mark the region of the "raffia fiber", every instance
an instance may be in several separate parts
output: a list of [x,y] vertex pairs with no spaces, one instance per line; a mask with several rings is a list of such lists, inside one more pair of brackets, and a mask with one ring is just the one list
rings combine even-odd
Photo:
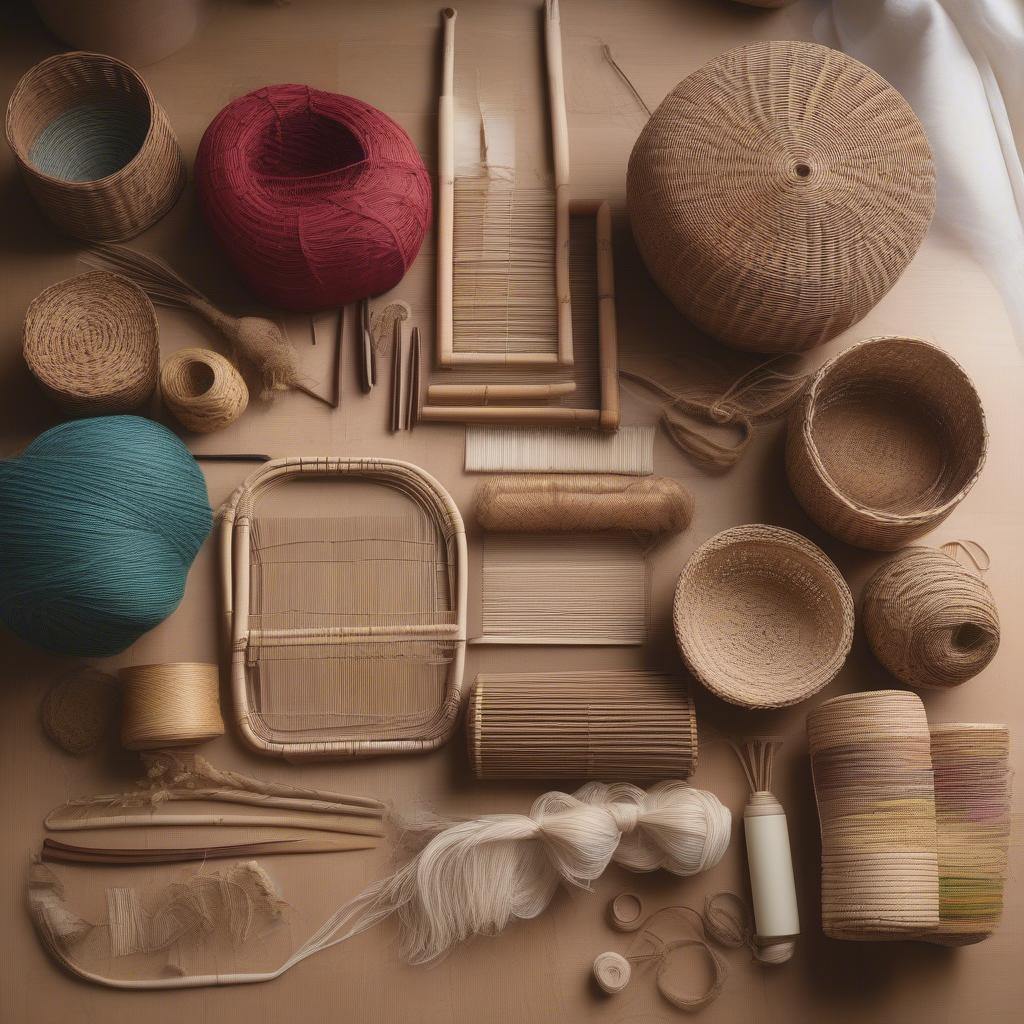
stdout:
[[784,707],[803,701],[830,683],[844,664],[852,642],[855,612],[849,588],[832,562],[817,546],[796,533],[774,526],[750,525],[724,530],[698,548],[680,574],[673,606],[673,624],[680,651],[691,672],[713,693],[731,703],[750,708]]
[[248,389],[240,373],[228,359],[210,349],[188,348],[173,353],[164,363],[160,372],[160,389],[163,402],[179,422],[189,430],[198,433],[212,432],[230,425],[246,410],[249,398]]
[[652,277],[688,319],[729,346],[763,352],[800,351],[828,340],[862,318],[900,276],[921,243],[934,211],[935,189],[931,150],[920,122],[902,96],[870,68],[837,51],[802,41],[763,41],[732,49],[689,76],[670,93],[644,128],[630,158],[627,181],[628,206],[635,239]]
[[988,440],[984,412],[971,380],[956,361],[936,347],[920,339],[887,336],[868,339],[837,355],[821,368],[790,417],[785,464],[790,484],[804,510],[823,530],[854,546],[893,551],[939,525],[971,490],[984,464]]
[[999,647],[1000,633],[999,618],[992,592],[982,578],[942,550],[917,547],[903,550],[877,571],[865,588],[863,600],[863,621],[866,638],[878,660],[900,681],[911,686],[929,688],[955,687],[978,674],[994,657]]
[[185,183],[185,163],[169,120],[144,81],[133,68],[111,57],[79,51],[50,57],[31,68],[17,84],[7,106],[6,135],[29,191],[45,215],[58,227],[79,238],[94,240],[122,240],[134,237],[163,216],[175,202]]
[[917,938],[938,930],[940,909],[935,800],[928,724],[920,697],[904,691],[879,691],[844,695],[824,702],[808,714],[807,727],[814,785],[820,821],[822,850],[822,924],[825,934],[833,938],[859,940]]
[[148,402],[156,387],[159,362],[159,333],[154,307],[143,291],[125,278],[97,270],[51,285],[32,301],[25,315],[23,355],[30,370],[46,392],[67,411],[76,415],[102,415],[136,410]]

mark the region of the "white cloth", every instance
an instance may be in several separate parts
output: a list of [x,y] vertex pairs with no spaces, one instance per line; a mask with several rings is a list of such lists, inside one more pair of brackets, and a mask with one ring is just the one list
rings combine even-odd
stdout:
[[816,21],[815,34],[821,42],[834,46],[877,70],[908,99],[926,129],[936,159],[937,205],[933,230],[941,231],[971,252],[1002,293],[1020,346],[1024,348],[1024,175],[1019,148],[1024,141],[1024,0],[833,0]]

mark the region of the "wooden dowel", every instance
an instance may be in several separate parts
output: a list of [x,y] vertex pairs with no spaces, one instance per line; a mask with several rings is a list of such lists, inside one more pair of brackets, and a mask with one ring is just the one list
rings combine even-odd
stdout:
[[438,112],[438,185],[436,303],[437,361],[439,366],[450,366],[453,362],[453,337],[454,191],[455,178],[454,137],[454,46],[456,11],[446,7],[442,12],[443,40],[442,63],[442,84]]
[[486,403],[487,401],[538,400],[563,396],[575,392],[577,386],[574,380],[551,384],[432,384],[427,387],[427,402],[456,402],[476,399]]
[[323,815],[256,815],[176,814],[146,812],[138,815],[91,816],[55,818],[52,813],[44,819],[44,825],[48,831],[83,831],[116,828],[159,827],[223,827],[288,828],[363,836],[383,836],[383,827],[364,820],[339,816],[333,820]]
[[412,333],[409,360],[409,383],[407,397],[407,404],[405,412],[406,426],[409,431],[413,429],[418,418],[420,378],[420,342],[419,327],[414,327]]
[[521,366],[542,367],[563,365],[560,355],[556,353],[504,352],[488,352],[467,351],[463,352],[453,352],[447,366],[468,366],[472,365],[487,366]]
[[600,409],[581,409],[559,406],[469,406],[425,405],[420,411],[420,419],[427,422],[486,423],[502,423],[536,425],[574,425],[590,427],[598,427],[600,423]]
[[611,209],[606,200],[599,205],[596,215],[596,264],[598,308],[598,332],[601,408],[600,429],[611,431],[617,430],[620,423],[620,405],[618,375],[618,350],[613,260]]

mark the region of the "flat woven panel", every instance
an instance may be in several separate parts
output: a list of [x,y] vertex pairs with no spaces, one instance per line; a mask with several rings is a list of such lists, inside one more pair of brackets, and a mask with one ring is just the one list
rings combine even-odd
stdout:
[[653,450],[656,427],[651,426],[626,426],[611,434],[583,429],[471,426],[466,429],[465,468],[467,472],[617,473],[629,475],[649,475],[653,473]]
[[492,641],[501,638],[516,643],[636,645],[647,639],[649,578],[644,551],[634,540],[584,537],[570,539],[554,536],[511,535],[487,535],[484,541],[481,600],[483,637]]

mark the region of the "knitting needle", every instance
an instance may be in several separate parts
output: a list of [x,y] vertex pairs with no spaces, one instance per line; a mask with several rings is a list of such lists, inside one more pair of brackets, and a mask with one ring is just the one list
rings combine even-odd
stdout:
[[342,307],[339,312],[334,355],[334,371],[333,398],[332,405],[334,409],[339,408],[341,402],[342,384],[342,357],[345,317],[346,307]]
[[404,376],[404,348],[403,319],[395,319],[394,330],[394,342],[392,356],[392,400],[391,429],[393,433],[407,428],[406,403],[406,384]]
[[371,337],[370,324],[369,298],[361,300],[361,335],[360,358],[361,385],[363,392],[368,394],[375,385],[375,361]]
[[418,417],[420,346],[419,332],[418,327],[414,327],[412,331],[409,362],[409,384],[405,414],[407,430],[412,431]]

